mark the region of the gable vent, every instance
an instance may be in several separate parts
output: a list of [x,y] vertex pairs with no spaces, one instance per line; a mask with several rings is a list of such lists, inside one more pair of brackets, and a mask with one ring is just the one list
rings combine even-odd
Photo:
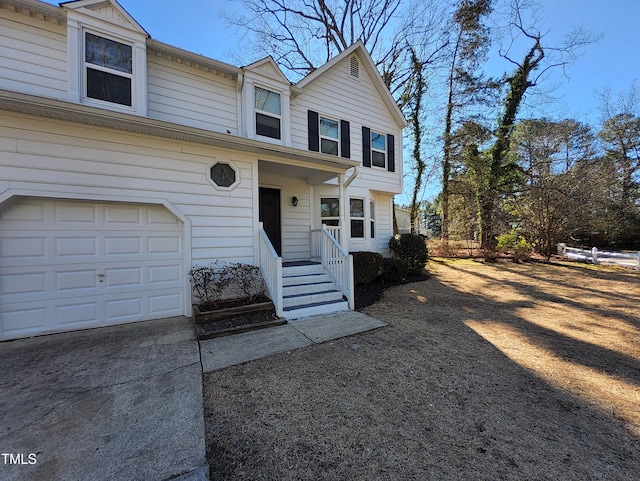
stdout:
[[349,76],[356,79],[359,79],[359,62],[357,58],[358,57],[352,56],[349,60]]

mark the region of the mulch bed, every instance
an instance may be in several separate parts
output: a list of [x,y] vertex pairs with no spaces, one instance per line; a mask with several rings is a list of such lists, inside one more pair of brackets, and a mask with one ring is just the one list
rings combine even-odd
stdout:
[[[286,321],[277,317],[274,310],[268,311],[259,311],[249,312],[201,324],[196,324],[196,330],[198,339],[202,340],[231,335],[274,326],[285,324]],[[378,280],[370,284],[356,286],[355,297],[355,306],[356,310],[363,309],[374,304],[380,300],[385,290],[391,287],[416,282],[424,281],[430,278],[426,272],[420,275],[408,276],[406,280],[402,282],[391,284],[382,282]]]

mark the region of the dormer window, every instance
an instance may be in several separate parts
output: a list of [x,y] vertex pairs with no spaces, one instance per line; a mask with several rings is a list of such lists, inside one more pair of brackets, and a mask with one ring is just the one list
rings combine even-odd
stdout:
[[131,107],[132,103],[132,79],[133,75],[132,46],[85,31],[84,51],[85,69],[85,92],[86,98],[99,100]]
[[281,121],[282,117],[281,98],[281,94],[256,86],[254,88],[256,131],[256,135],[277,139],[281,139]]
[[[63,7],[67,12],[68,86],[68,98],[70,102],[85,104],[92,107],[145,116],[147,112],[147,75],[146,42],[148,35],[115,0],[83,0],[74,2],[64,2]],[[111,20],[115,18],[120,20],[115,23]]]

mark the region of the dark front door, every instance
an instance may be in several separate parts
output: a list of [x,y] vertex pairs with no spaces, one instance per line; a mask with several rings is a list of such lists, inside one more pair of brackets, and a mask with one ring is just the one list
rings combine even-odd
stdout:
[[263,224],[264,229],[278,256],[282,256],[281,247],[281,209],[280,190],[278,189],[259,187],[259,219]]

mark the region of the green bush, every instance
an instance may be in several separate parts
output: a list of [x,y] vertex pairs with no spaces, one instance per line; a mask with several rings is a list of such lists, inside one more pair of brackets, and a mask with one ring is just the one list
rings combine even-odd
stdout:
[[354,279],[355,285],[368,284],[372,282],[378,277],[382,263],[382,255],[374,252],[362,251],[364,252],[353,252]]
[[512,252],[515,261],[520,261],[526,259],[532,251],[533,249],[532,245],[523,237],[517,229],[512,229],[509,233],[502,234],[496,237],[498,250],[499,249]]
[[391,284],[401,282],[405,280],[409,270],[405,262],[399,259],[389,258],[384,258],[382,261],[382,267],[381,278],[383,282]]
[[420,235],[406,233],[408,234],[396,235],[389,240],[389,248],[396,258],[404,262],[407,266],[410,274],[420,274],[428,259],[428,250],[424,238]]

